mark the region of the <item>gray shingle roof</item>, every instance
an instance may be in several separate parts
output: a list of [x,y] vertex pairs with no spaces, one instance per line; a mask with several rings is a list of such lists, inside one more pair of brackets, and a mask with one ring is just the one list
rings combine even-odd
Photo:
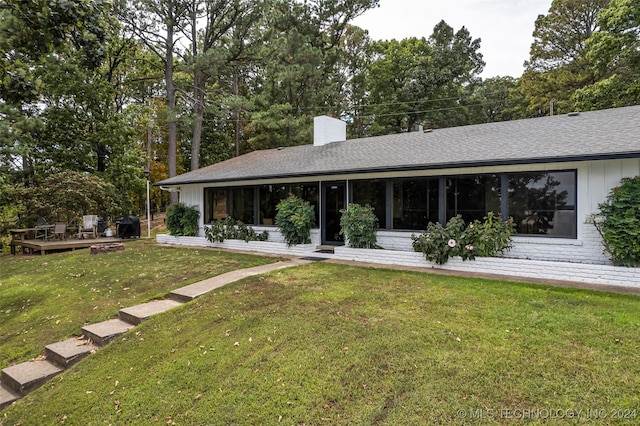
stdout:
[[566,115],[439,129],[429,132],[415,132],[340,141],[317,147],[308,145],[257,151],[165,180],[155,185],[167,185],[290,177],[404,170],[435,169],[441,168],[572,161],[579,160],[617,158],[640,158],[640,106],[628,107],[580,113],[576,116]]

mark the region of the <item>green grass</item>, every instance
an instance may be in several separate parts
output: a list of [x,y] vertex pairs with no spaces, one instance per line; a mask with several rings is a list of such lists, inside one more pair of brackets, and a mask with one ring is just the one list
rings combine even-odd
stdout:
[[[0,413],[0,425],[106,425],[168,424],[187,425],[303,425],[369,425],[549,423],[544,419],[513,420],[516,415],[549,416],[549,410],[581,410],[580,417],[557,419],[578,424],[603,422],[594,419],[597,414],[612,424],[636,424],[640,400],[640,363],[636,362],[640,346],[640,299],[636,296],[468,278],[318,263],[277,271],[228,285],[192,302],[152,318]],[[626,415],[627,419],[611,419],[614,414]],[[555,411],[556,417],[571,411]]]
[[126,243],[124,251],[90,256],[88,249],[42,256],[0,256],[0,369],[11,363],[25,361],[42,354],[45,346],[73,335],[79,335],[82,326],[102,321],[116,316],[119,309],[164,296],[171,290],[205,278],[233,270],[278,261],[273,258],[223,253],[217,251],[200,249],[181,249],[159,246],[149,241],[139,240]]

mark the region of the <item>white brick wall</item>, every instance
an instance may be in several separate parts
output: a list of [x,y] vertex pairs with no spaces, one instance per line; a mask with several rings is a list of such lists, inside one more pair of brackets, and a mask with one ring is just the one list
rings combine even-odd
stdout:
[[593,224],[584,223],[580,225],[582,229],[581,238],[576,240],[560,238],[530,237],[513,237],[514,243],[512,249],[504,256],[511,258],[550,261],[572,262],[590,264],[611,265],[610,259],[603,252],[602,240],[597,230]]
[[303,256],[315,251],[315,245],[309,244],[301,245],[297,245],[289,247],[285,244],[280,242],[264,241],[251,241],[247,242],[239,240],[226,240],[221,243],[208,241],[205,237],[174,237],[168,234],[158,234],[156,240],[158,243],[194,247],[206,247],[227,249],[260,253],[277,254],[297,256]]
[[[581,223],[580,239],[551,238],[547,237],[524,237],[514,236],[513,241],[513,248],[508,252],[504,256],[510,258],[522,259],[600,264],[610,264],[609,259],[602,252],[603,248],[600,235],[592,223]],[[420,232],[405,232],[377,231],[378,245],[385,249],[413,252],[411,236]]]
[[378,250],[356,249],[344,247],[336,247],[334,258],[339,259],[371,263],[420,267],[426,267],[445,270],[492,274],[578,282],[633,287],[640,288],[640,268],[629,268],[606,265],[572,263],[566,262],[539,261],[520,259],[496,258],[477,258],[473,261],[463,261],[459,258],[450,259],[445,265],[440,265],[427,261],[422,253],[385,250]]

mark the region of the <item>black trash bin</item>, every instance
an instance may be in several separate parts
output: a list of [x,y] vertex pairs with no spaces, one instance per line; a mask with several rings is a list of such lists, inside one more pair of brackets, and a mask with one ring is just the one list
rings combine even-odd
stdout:
[[97,230],[98,236],[100,236],[104,235],[105,232],[108,227],[107,221],[104,219],[99,217],[98,219]]
[[116,221],[116,232],[118,237],[122,239],[131,238],[139,238],[141,233],[140,228],[140,220],[137,216],[129,215],[125,215]]

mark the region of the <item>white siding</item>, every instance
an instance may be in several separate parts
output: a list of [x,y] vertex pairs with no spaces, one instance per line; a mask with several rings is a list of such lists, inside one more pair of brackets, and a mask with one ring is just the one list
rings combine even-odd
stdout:
[[203,232],[204,210],[204,185],[200,184],[196,185],[185,185],[181,187],[180,196],[179,198],[180,202],[188,206],[197,206],[200,212],[199,225],[200,230],[198,236],[204,236]]

